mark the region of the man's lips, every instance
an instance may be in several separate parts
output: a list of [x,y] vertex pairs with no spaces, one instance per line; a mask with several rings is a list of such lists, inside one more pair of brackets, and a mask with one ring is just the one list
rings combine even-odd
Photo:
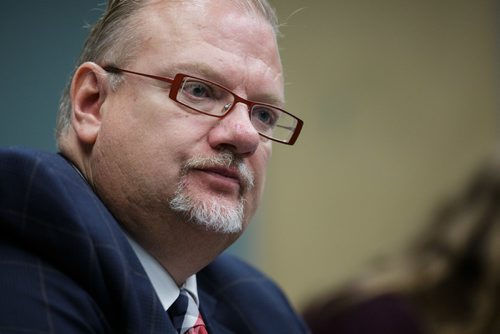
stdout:
[[181,168],[181,176],[185,176],[191,173],[202,176],[214,186],[225,192],[231,188],[233,192],[238,186],[240,195],[242,195],[252,189],[254,185],[254,178],[253,174],[247,165],[241,159],[228,152],[223,153],[212,157],[194,157],[186,161]]
[[222,180],[224,180],[227,182],[236,183],[241,187],[242,185],[241,178],[237,169],[236,168],[216,167],[210,167],[206,168],[195,168],[194,170],[201,172],[203,172],[211,175]]
[[203,170],[207,172],[223,175],[222,176],[238,180],[239,183],[240,177],[238,171],[234,168],[214,167],[210,168],[207,168]]

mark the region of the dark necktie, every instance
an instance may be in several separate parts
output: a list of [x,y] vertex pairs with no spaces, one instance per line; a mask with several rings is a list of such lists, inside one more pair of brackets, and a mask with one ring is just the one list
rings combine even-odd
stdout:
[[174,326],[179,334],[208,334],[200,313],[196,303],[188,291],[184,289],[181,289],[180,295],[168,310],[168,313]]

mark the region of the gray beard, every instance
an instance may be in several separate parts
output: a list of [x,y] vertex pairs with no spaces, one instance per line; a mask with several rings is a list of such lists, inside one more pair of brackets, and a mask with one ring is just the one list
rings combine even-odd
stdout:
[[[224,152],[219,155],[214,157],[195,157],[186,162],[182,169],[181,178],[174,195],[169,204],[171,209],[175,212],[182,214],[188,222],[204,228],[210,231],[227,234],[241,232],[243,229],[245,199],[243,197],[244,193],[251,190],[253,186],[253,175],[242,161],[229,152]],[[231,166],[232,164],[238,168],[242,186],[238,203],[234,205],[223,205],[223,201],[216,197],[204,201],[198,200],[188,194],[185,183],[185,178],[191,169],[196,168],[212,166]]]
[[227,234],[232,233],[242,232],[243,226],[244,199],[240,199],[237,205],[232,206],[222,205],[220,201],[216,198],[205,201],[196,200],[187,195],[184,187],[181,186],[169,203],[172,210],[185,216],[189,222],[204,228],[210,231]]

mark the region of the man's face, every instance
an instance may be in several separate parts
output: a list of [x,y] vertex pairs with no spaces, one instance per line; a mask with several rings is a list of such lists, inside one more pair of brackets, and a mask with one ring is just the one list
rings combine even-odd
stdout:
[[[102,125],[94,148],[96,157],[93,161],[94,179],[98,192],[121,220],[148,220],[152,221],[192,220],[210,230],[222,232],[240,232],[247,225],[257,206],[264,186],[266,165],[271,154],[271,142],[258,134],[250,122],[247,106],[239,103],[225,118],[220,119],[194,112],[179,105],[168,97],[170,84],[143,77],[124,74],[124,79],[117,91],[109,94],[102,106]],[[203,1],[169,3],[155,2],[147,7],[139,14],[140,51],[133,62],[126,65],[126,69],[171,78],[179,72],[218,82],[244,98],[271,104],[283,104],[283,82],[281,65],[272,27],[267,22],[230,1]]]

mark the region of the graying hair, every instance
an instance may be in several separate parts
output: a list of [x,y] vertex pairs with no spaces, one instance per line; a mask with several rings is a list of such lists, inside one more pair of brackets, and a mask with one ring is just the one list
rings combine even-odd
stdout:
[[[102,15],[92,27],[78,59],[73,74],[80,64],[89,61],[99,64],[103,64],[110,63],[123,66],[132,60],[138,50],[138,27],[139,22],[134,22],[133,18],[135,13],[154,0],[109,0],[105,10]],[[72,103],[70,95],[71,77],[67,83],[61,96],[56,128],[56,139],[59,146],[61,137],[69,127],[71,123]],[[279,36],[279,28],[278,19],[274,10],[271,6],[268,0],[233,0],[244,6],[249,12],[254,13],[264,18],[273,28],[276,36]],[[120,82],[118,78],[111,82],[112,87],[116,87]],[[166,0],[171,2],[180,0]]]

